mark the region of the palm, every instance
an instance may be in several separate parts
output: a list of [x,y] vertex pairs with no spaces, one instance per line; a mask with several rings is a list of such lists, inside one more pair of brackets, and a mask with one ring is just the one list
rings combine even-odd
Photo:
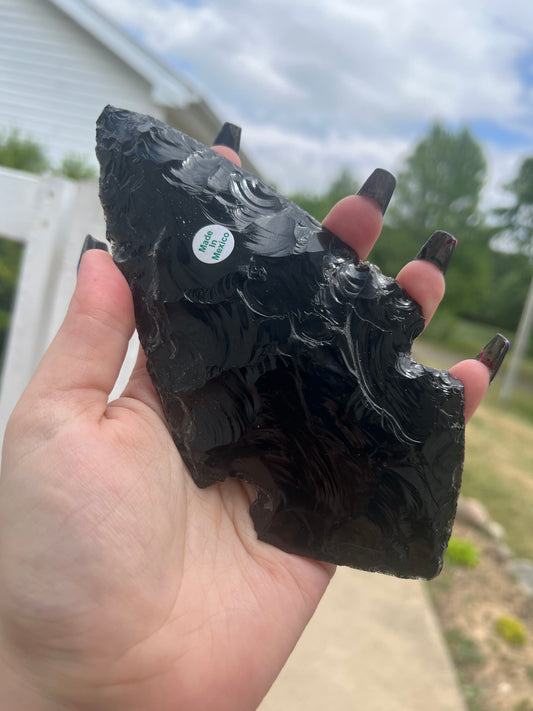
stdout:
[[[158,452],[156,461],[143,462],[135,471],[136,490],[132,497],[143,509],[141,530],[145,535],[139,536],[139,521],[133,515],[129,550],[124,569],[117,578],[117,600],[129,597],[130,592],[121,581],[134,579],[143,592],[149,609],[130,609],[129,620],[142,620],[142,627],[137,630],[137,655],[151,661],[159,698],[156,708],[209,708],[223,709],[254,708],[277,674],[318,602],[329,580],[331,570],[328,566],[288,555],[257,540],[248,511],[251,502],[249,492],[239,481],[228,481],[205,490],[199,490],[188,475],[161,420],[151,409],[147,417],[154,422],[150,432],[140,420],[138,446],[132,459],[138,462],[147,451]],[[127,407],[121,414],[129,432],[133,432],[130,421],[131,412]],[[252,681],[244,695],[238,681],[244,676]],[[176,676],[173,665],[181,659],[181,674]],[[202,680],[205,668],[211,673],[209,685]],[[125,657],[122,672],[127,674],[129,659]],[[118,462],[121,471],[129,462]],[[133,482],[130,474],[124,490]]]
[[[146,597],[148,609],[132,609],[128,614],[129,620],[142,620],[142,628],[137,631],[137,654],[155,660],[153,672],[157,678],[158,708],[194,708],[196,703],[205,708],[250,709],[257,704],[277,674],[319,600],[329,580],[329,567],[286,554],[257,540],[248,511],[250,503],[249,493],[240,482],[228,481],[205,490],[199,490],[188,475],[161,420],[150,410],[147,417],[154,422],[151,432],[146,430],[143,417],[139,422],[138,445],[132,459],[138,463],[146,451],[157,452],[157,461],[142,462],[125,484],[124,490],[135,480],[134,507],[129,501],[128,510],[143,507],[141,531],[146,535],[139,536],[139,520],[133,515],[130,537],[131,542],[125,568],[117,579],[118,604],[131,593],[121,581],[134,579]],[[254,681],[244,696],[238,682],[243,675]],[[122,414],[129,433],[135,431],[130,422],[131,411],[126,407]],[[176,676],[172,666],[178,659],[182,661],[181,674]],[[202,682],[204,668],[210,669],[210,684]],[[122,471],[128,461],[117,463]]]
[[[21,454],[28,449],[28,441],[22,437],[11,456],[19,458],[16,481],[4,480],[3,502],[10,501],[10,511],[1,512],[3,524],[9,531],[19,513],[11,504],[17,499],[34,513],[25,523],[28,536],[44,542],[33,549],[30,568],[40,574],[32,583],[39,600],[53,587],[55,613],[43,621],[40,640],[50,656],[83,653],[84,665],[72,668],[71,688],[98,686],[103,699],[118,685],[127,684],[129,708],[145,708],[149,699],[160,710],[180,708],[246,709],[256,706],[279,671],[330,580],[328,567],[286,554],[257,540],[248,511],[251,499],[242,484],[231,480],[202,491],[190,479],[162,420],[145,370],[138,369],[127,395],[108,406],[101,420],[67,423],[29,457]],[[44,493],[30,484],[41,461],[52,461]],[[61,493],[44,509],[38,500],[51,490]],[[238,683],[243,674],[252,682],[244,695]],[[25,478],[28,483],[16,494],[10,491],[11,484],[18,487]],[[210,668],[210,684],[201,681],[204,668]]]

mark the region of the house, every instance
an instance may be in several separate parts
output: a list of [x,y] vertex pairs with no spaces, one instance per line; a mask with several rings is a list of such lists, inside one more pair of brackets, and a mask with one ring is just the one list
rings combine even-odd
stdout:
[[[107,103],[154,116],[209,145],[218,132],[222,122],[199,92],[182,77],[161,62],[94,7],[83,0],[0,0],[0,132],[15,127],[44,146],[52,162],[57,165],[67,153],[81,154],[96,165],[94,154],[95,121]],[[244,166],[257,172],[244,155]]]

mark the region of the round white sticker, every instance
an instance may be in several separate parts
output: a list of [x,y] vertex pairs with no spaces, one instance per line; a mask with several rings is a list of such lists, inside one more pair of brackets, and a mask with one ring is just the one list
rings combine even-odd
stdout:
[[221,262],[231,254],[234,248],[235,242],[233,235],[226,227],[216,224],[205,226],[196,233],[193,238],[192,245],[193,252],[197,259],[206,264],[215,264]]

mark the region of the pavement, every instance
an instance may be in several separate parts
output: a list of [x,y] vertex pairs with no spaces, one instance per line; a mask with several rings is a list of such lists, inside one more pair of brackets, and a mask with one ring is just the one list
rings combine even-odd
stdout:
[[466,711],[466,705],[459,690],[456,674],[443,640],[442,634],[423,582],[399,579],[340,567],[334,577],[318,609],[277,680],[259,707],[259,711],[417,711]]

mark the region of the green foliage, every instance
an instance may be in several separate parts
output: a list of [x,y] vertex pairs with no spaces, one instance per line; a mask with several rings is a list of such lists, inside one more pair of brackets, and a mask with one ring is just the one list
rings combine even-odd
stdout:
[[5,239],[0,239],[0,360],[2,359],[5,348],[10,318],[11,309],[17,281],[23,249],[22,245]]
[[526,673],[529,679],[533,682],[533,666],[528,666],[526,670]]
[[485,662],[485,656],[481,651],[475,640],[464,634],[461,630],[454,628],[445,632],[445,638],[455,663],[459,667],[467,665],[477,665]]
[[505,187],[511,193],[514,199],[512,206],[507,208],[503,208],[495,211],[501,221],[502,229],[501,233],[511,239],[528,257],[533,258],[533,156],[524,160],[519,169],[518,174],[514,180]]
[[396,228],[392,227],[386,223],[383,228],[381,235],[374,247],[369,258],[380,267],[384,274],[394,277],[407,262],[412,260],[416,255],[421,247],[422,243],[417,244],[416,240],[410,232],[402,228]]
[[497,634],[510,644],[514,646],[522,646],[526,644],[527,640],[527,634],[525,626],[516,618],[508,616],[501,616],[496,622],[495,627]]
[[0,138],[0,164],[6,167],[38,174],[53,171],[56,175],[73,180],[97,179],[98,175],[96,168],[92,166],[86,156],[75,153],[69,153],[63,159],[59,167],[53,168],[42,146],[28,137],[22,137],[18,129],[12,129],[8,134]]
[[445,562],[448,564],[462,566],[470,568],[474,568],[479,564],[480,556],[480,550],[473,544],[466,540],[452,536],[450,539],[447,550],[445,554]]
[[[480,314],[480,320],[498,325],[502,328],[514,331],[518,327],[521,311],[526,300],[529,284],[533,276],[533,264],[525,254],[509,254],[498,252],[492,252],[492,269],[496,277],[494,285],[486,301],[484,314]],[[530,353],[533,357],[533,341],[530,345]]]
[[322,195],[315,195],[307,193],[298,193],[293,195],[291,199],[321,223],[335,203],[348,195],[353,194],[357,191],[357,182],[348,169],[344,169],[333,182],[327,191]]
[[462,682],[461,686],[465,700],[467,704],[468,711],[494,711],[493,709],[489,709],[485,704],[481,687]]
[[90,164],[86,156],[74,153],[69,153],[64,158],[58,171],[58,174],[72,180],[93,180],[97,179],[98,175],[97,169]]
[[533,701],[529,699],[525,698],[523,698],[513,707],[513,711],[533,711]]
[[452,233],[459,241],[451,266],[447,274],[447,293],[443,304],[444,308],[462,317],[477,318],[486,312],[485,304],[491,293],[493,278],[490,243],[495,231],[484,226],[484,217],[479,208],[480,195],[486,176],[486,162],[481,147],[466,127],[454,133],[437,123],[432,126],[426,136],[421,139],[405,162],[403,169],[399,172],[397,189],[389,212],[389,221],[393,231],[386,246],[378,244],[375,250],[382,264],[384,250],[393,250],[387,261],[395,260],[388,273],[396,273],[404,263],[415,256],[422,245],[436,229],[443,229]]
[[399,174],[395,200],[390,213],[392,224],[415,231],[417,240],[437,229],[446,229],[460,238],[467,230],[483,221],[478,209],[481,191],[485,180],[487,166],[481,147],[466,127],[457,132],[447,130],[440,123],[435,123],[424,138],[417,144]]
[[0,138],[0,165],[11,168],[39,174],[45,172],[49,167],[49,163],[43,148],[37,143],[29,138],[22,138],[18,129],[12,129],[8,134]]

